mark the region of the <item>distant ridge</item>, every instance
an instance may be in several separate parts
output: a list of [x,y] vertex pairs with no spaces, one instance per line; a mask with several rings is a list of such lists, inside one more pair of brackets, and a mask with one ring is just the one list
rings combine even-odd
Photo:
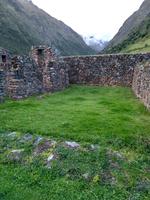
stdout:
[[9,49],[14,53],[27,53],[32,45],[46,44],[52,46],[56,49],[58,54],[65,55],[91,54],[95,51],[86,45],[81,36],[74,31],[69,27],[62,22],[54,18],[36,6],[29,0],[0,0],[0,46]]
[[112,53],[125,52],[129,53],[136,52],[145,52],[150,51],[150,0],[145,0],[142,4],[138,11],[137,11],[127,19],[123,25],[115,36],[109,43],[107,47],[105,48],[103,52],[106,53]]

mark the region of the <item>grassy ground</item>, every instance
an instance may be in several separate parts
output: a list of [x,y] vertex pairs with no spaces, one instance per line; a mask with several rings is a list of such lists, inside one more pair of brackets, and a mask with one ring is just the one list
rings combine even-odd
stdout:
[[[43,163],[41,165],[41,160],[33,158],[34,147],[30,143],[25,146],[15,141],[21,141],[19,139],[11,141],[2,135],[0,142],[0,200],[38,200],[42,199],[47,200],[64,200],[68,199],[77,200],[98,200],[96,199],[105,200],[125,200],[129,199],[136,200],[146,200],[150,199],[150,162],[149,158],[150,148],[150,114],[138,99],[137,100],[129,88],[113,87],[115,88],[105,87],[101,87],[72,86],[64,91],[53,94],[36,97],[32,97],[25,100],[17,101],[9,100],[0,105],[0,132],[4,133],[8,131],[18,131],[22,133],[30,133],[34,135],[39,134],[45,137],[55,138],[59,145],[50,150],[59,157],[54,162],[51,169],[46,169]],[[8,151],[16,148],[22,148],[26,149],[26,159],[19,163],[13,163],[4,158]],[[81,144],[81,148],[75,150],[67,148],[60,144],[65,140],[73,140],[77,141]],[[91,152],[87,146],[91,144],[97,144],[99,148]]]
[[44,135],[51,135],[55,137],[60,137],[60,136],[71,139],[87,141],[100,141],[102,137],[124,137],[128,136],[135,137],[141,135],[148,135],[150,130],[150,113],[145,108],[134,96],[131,90],[127,88],[113,88],[105,87],[107,88],[74,86],[64,91],[50,95],[46,95],[42,97],[34,97],[19,101],[14,101],[10,100],[5,103],[0,105],[0,130],[2,131],[11,130],[25,132],[38,133]]

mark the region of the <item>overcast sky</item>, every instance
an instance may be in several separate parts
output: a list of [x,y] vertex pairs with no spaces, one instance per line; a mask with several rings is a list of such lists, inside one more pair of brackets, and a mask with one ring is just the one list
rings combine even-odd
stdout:
[[112,38],[116,33],[125,20],[135,11],[137,10],[144,0],[32,0],[34,4],[41,8],[47,12],[52,16],[62,21],[68,25],[81,35],[86,36],[94,36],[99,39],[99,38],[107,40]]

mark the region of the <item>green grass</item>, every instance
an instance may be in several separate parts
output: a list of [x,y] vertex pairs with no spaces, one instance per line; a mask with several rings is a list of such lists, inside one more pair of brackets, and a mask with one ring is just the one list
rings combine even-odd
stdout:
[[150,38],[144,38],[138,41],[136,41],[136,43],[131,44],[126,47],[126,48],[121,51],[123,53],[141,53],[141,52],[143,53],[150,52]]
[[132,92],[129,88],[92,87],[72,86],[64,91],[52,94],[53,95],[45,95],[41,98],[36,97],[32,97],[25,100],[17,101],[8,100],[6,103],[0,105],[0,130],[2,131],[11,130],[25,132],[38,133],[44,135],[49,135],[53,136],[86,141],[90,141],[101,140],[101,137],[109,137],[113,136],[116,137],[137,136],[143,134],[148,135],[150,131],[150,114],[139,100],[137,100]]
[[[16,140],[8,139],[6,134],[1,134],[0,141],[0,200],[61,200],[125,200],[129,199],[136,200],[146,200],[150,199],[150,175],[149,171],[150,161],[149,157],[150,149],[150,113],[134,95],[131,89],[119,87],[72,86],[64,91],[49,95],[45,95],[38,97],[31,97],[27,99],[19,101],[8,100],[3,104],[0,105],[0,132],[5,133],[9,131],[16,131],[21,132]],[[22,144],[20,139],[24,133],[31,133],[35,138],[37,133],[45,137],[55,138],[58,144],[55,148],[50,150],[59,157],[53,162],[52,169],[46,169],[44,163],[44,157],[34,158],[32,154],[34,147],[30,144]],[[19,148],[25,148],[25,159],[20,163],[12,163],[7,160],[7,155],[8,151]],[[81,148],[75,150],[67,148],[63,145],[63,140],[73,140],[77,141],[81,144]],[[93,151],[88,150],[90,144],[98,144],[99,148]],[[83,178],[83,174],[88,174],[88,179]],[[48,156],[48,152],[42,156]]]

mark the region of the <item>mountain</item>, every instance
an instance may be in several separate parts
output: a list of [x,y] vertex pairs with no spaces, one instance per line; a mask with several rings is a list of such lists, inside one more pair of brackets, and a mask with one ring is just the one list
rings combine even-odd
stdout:
[[95,52],[92,49],[86,45],[81,36],[79,35],[69,27],[62,22],[54,18],[33,4],[31,0],[0,0],[0,46],[8,49],[15,53],[19,53],[20,54],[28,52],[32,45],[36,45],[43,44],[50,45],[57,49],[57,51],[62,55],[91,54]]
[[103,52],[106,53],[113,53],[124,52],[128,53],[137,52],[145,52],[150,51],[150,0],[145,0],[142,4],[138,11],[137,11],[127,19],[119,31],[104,50]]
[[108,43],[107,41],[104,41],[100,39],[98,39],[93,36],[86,36],[82,38],[84,39],[84,40],[87,45],[91,47],[91,48],[97,52],[99,52],[105,48]]

